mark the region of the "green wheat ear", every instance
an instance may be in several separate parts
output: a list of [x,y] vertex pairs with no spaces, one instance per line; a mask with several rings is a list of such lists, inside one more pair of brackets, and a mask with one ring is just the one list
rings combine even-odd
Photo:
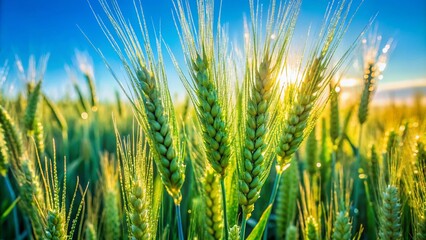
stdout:
[[176,60],[169,48],[169,51],[172,56],[174,64],[193,104],[201,130],[206,153],[208,161],[215,171],[223,178],[230,161],[231,149],[231,125],[232,117],[229,115],[232,113],[229,104],[231,99],[230,90],[231,86],[229,76],[227,49],[228,44],[225,32],[220,25],[217,26],[218,30],[217,35],[214,35],[214,1],[208,0],[197,0],[198,25],[195,23],[190,11],[182,1],[179,0],[175,2],[175,12],[177,20],[180,41],[188,64],[189,76],[185,74],[183,69]]
[[209,239],[222,239],[223,232],[224,228],[223,224],[221,191],[220,184],[220,177],[208,163],[203,146],[198,145],[201,141],[202,137],[197,134],[196,127],[188,125],[186,130],[189,144],[188,143],[191,163],[194,174],[194,178],[195,182],[193,186],[200,191],[200,198],[198,198],[201,202],[195,201],[201,206],[199,210],[202,216],[198,218],[201,220],[203,236]]
[[19,169],[13,169],[17,172],[16,177],[19,187],[18,187],[21,198],[21,204],[20,206],[24,213],[28,215],[33,228],[34,233],[36,237],[41,238],[44,232],[43,227],[42,219],[38,216],[38,208],[45,205],[45,198],[43,192],[42,184],[38,175],[38,171],[36,171],[35,164],[29,159],[25,157],[20,161]]
[[[84,199],[88,186],[82,191],[81,201],[78,205],[78,209],[74,209],[77,192],[81,187],[77,177],[76,186],[70,201],[67,205],[67,177],[66,165],[65,158],[63,163],[64,167],[62,185],[59,181],[59,175],[57,165],[55,144],[53,141],[53,161],[46,158],[42,165],[40,159],[34,161],[28,160],[22,161],[22,169],[17,171],[20,184],[21,195],[25,204],[24,208],[27,212],[34,227],[34,233],[37,239],[72,239],[78,226],[78,221],[83,207]],[[35,167],[33,166],[35,161],[37,161],[40,168],[40,173],[35,174]]]
[[310,216],[309,216],[306,221],[306,228],[305,232],[306,236],[305,236],[307,240],[319,240],[318,233],[318,224],[314,217]]
[[316,127],[314,127],[311,132],[307,138],[306,143],[306,162],[308,171],[310,175],[310,176],[314,176],[317,170],[317,166],[316,165],[318,161],[318,156],[317,151],[318,153],[318,147],[316,135]]
[[[251,27],[246,22],[246,44],[245,49],[246,59],[245,78],[242,89],[242,106],[239,110],[239,129],[240,154],[238,162],[239,174],[239,202],[247,219],[251,216],[255,203],[259,197],[263,185],[269,174],[275,155],[277,116],[281,86],[280,78],[287,59],[288,49],[300,7],[300,1],[292,1],[277,8],[274,0],[270,4],[268,20],[265,31],[261,29],[262,23],[260,15],[259,6],[254,6],[254,1],[250,1],[251,11]],[[271,36],[275,36],[273,40]]]
[[364,76],[364,86],[362,92],[361,100],[359,105],[358,116],[359,123],[362,124],[367,120],[368,113],[369,109],[369,105],[371,101],[372,96],[375,89],[376,88],[374,80],[376,76],[374,75],[376,70],[374,64],[369,64],[365,71]]
[[344,211],[342,211],[337,214],[333,227],[333,232],[332,239],[335,240],[350,240],[351,238],[351,223],[350,223],[348,214]]
[[41,156],[44,156],[45,146],[44,142],[45,138],[44,133],[44,129],[42,124],[38,116],[35,121],[34,134],[35,141],[38,154]]
[[51,101],[46,95],[47,94],[43,94],[43,99],[46,104],[48,108],[51,112],[53,116],[53,117],[62,131],[62,132],[66,132],[68,131],[68,127],[67,122],[64,116],[61,111],[56,104]]
[[78,66],[84,77],[90,93],[90,100],[91,110],[95,113],[98,109],[98,102],[95,85],[95,80],[94,75],[93,64],[91,58],[86,53],[76,52],[76,58]]
[[229,233],[229,240],[239,240],[240,238],[240,229],[238,225],[234,225],[234,226],[230,228]]
[[84,239],[87,240],[96,240],[98,239],[97,236],[96,230],[93,224],[92,223],[88,223],[87,222],[86,227],[84,234]]
[[26,101],[24,97],[22,92],[19,92],[17,96],[15,108],[16,113],[19,115],[23,115],[24,109],[25,111]]
[[105,238],[109,239],[120,238],[121,230],[120,224],[121,220],[121,216],[120,207],[121,207],[119,185],[119,173],[116,169],[116,165],[113,158],[109,158],[107,154],[104,154],[101,159],[102,186],[103,200],[105,206],[103,214],[103,230]]
[[10,116],[9,114],[3,106],[0,106],[0,126],[4,135],[4,139],[7,145],[8,153],[13,159],[14,161],[19,162],[24,152],[23,151],[23,144],[21,134],[19,130],[13,120]]
[[2,127],[0,123],[0,175],[5,176],[7,173],[9,165],[9,151],[4,138],[3,128]]
[[123,116],[123,104],[121,99],[120,94],[118,90],[115,91],[116,106],[118,113],[118,114],[120,117]]
[[140,128],[133,132],[132,136],[123,139],[121,138],[114,119],[114,125],[117,144],[117,157],[119,161],[119,176],[125,215],[128,234],[132,239],[145,240],[156,239],[160,205],[161,204],[162,190],[161,181],[154,182],[154,169],[152,156],[152,152],[148,151],[148,144]]
[[31,92],[28,98],[28,104],[25,112],[24,119],[24,123],[25,129],[29,132],[33,132],[36,126],[36,116],[38,108],[40,96],[41,94],[41,87],[42,81],[39,81]]
[[97,240],[99,236],[99,231],[100,227],[99,226],[101,219],[99,218],[99,214],[101,214],[101,199],[102,189],[98,188],[95,190],[93,195],[90,191],[87,192],[86,199],[85,203],[87,207],[87,211],[84,223],[84,230],[83,235],[85,240]]
[[[135,116],[147,137],[148,142],[163,183],[168,193],[174,200],[177,206],[182,201],[181,189],[185,178],[184,149],[180,137],[174,109],[169,90],[162,55],[160,38],[157,38],[155,43],[157,48],[156,55],[151,47],[150,38],[142,10],[135,3],[135,10],[139,28],[142,37],[141,42],[138,38],[132,25],[125,19],[117,1],[113,0],[112,8],[106,0],[98,0],[110,23],[108,27],[100,16],[94,13],[95,17],[122,63],[130,80],[129,89],[125,88],[109,64],[105,61],[113,76],[125,92],[131,103],[134,110]],[[112,26],[112,30],[108,29]],[[103,56],[101,52],[98,53]]]
[[384,240],[393,240],[402,239],[401,224],[401,206],[398,188],[394,186],[388,185],[382,195],[382,201],[380,213],[380,226],[379,239]]
[[304,139],[311,131],[318,117],[324,108],[328,100],[329,96],[325,95],[325,90],[329,83],[336,73],[347,61],[356,45],[352,44],[334,66],[330,68],[330,62],[335,54],[337,48],[340,44],[343,37],[347,30],[348,26],[351,22],[352,18],[348,18],[351,2],[342,1],[338,6],[332,6],[327,10],[319,40],[310,54],[304,70],[298,75],[300,76],[297,82],[298,86],[295,90],[289,93],[291,96],[285,98],[291,100],[291,105],[285,112],[281,135],[277,149],[278,158],[277,161],[277,167],[278,171],[282,171],[292,156],[297,150]]
[[292,225],[289,225],[286,231],[285,237],[286,235],[285,240],[297,240],[298,238],[298,230],[296,226]]
[[378,189],[379,185],[379,175],[381,168],[380,170],[379,156],[376,149],[375,145],[374,144],[371,146],[370,155],[370,174],[372,186],[373,189]]
[[172,138],[173,134],[166,111],[161,101],[161,96],[154,78],[145,68],[137,73],[140,86],[138,87],[141,91],[140,95],[144,104],[145,116],[139,116],[142,118],[146,117],[146,121],[149,127],[148,129],[150,138],[151,148],[155,150],[155,159],[164,184],[168,192],[174,199],[177,204],[179,204],[182,198],[180,191],[184,181],[184,168],[182,155],[179,156],[178,148],[180,140],[176,133],[177,138]]
[[204,150],[209,164],[220,177],[220,182],[222,197],[222,205],[224,228],[224,237],[227,238],[229,234],[226,193],[230,191],[225,191],[225,180],[227,169],[233,169],[233,166],[229,167],[233,150],[232,146],[236,143],[231,141],[235,130],[232,125],[235,112],[231,105],[232,103],[230,78],[231,72],[228,65],[233,63],[228,58],[228,41],[225,30],[217,23],[217,32],[213,29],[215,28],[214,19],[214,0],[197,0],[197,15],[198,23],[196,25],[190,9],[189,3],[178,0],[174,2],[177,26],[180,40],[189,72],[189,74],[185,74],[169,48],[169,52],[172,57],[175,66],[193,104],[202,135],[204,146]]
[[77,105],[78,112],[88,112],[88,108],[87,105],[86,100],[81,89],[79,85],[76,81],[73,81],[73,86],[76,93],[78,97],[80,104],[81,110]]
[[205,206],[206,208],[206,217],[205,221],[208,239],[222,239],[223,227],[223,223],[222,208],[219,206],[222,206],[221,199],[221,191],[219,181],[219,175],[218,177],[212,169],[208,169],[204,181],[204,191],[205,195],[204,199],[206,202]]
[[399,148],[401,143],[401,137],[397,131],[393,130],[390,130],[386,135],[386,147],[384,151],[385,151],[383,158],[384,174],[383,174],[386,185],[391,179],[391,173],[392,169],[393,161],[397,156],[399,152]]
[[364,83],[361,97],[358,112],[358,120],[361,125],[365,123],[367,119],[369,111],[369,105],[377,88],[377,82],[382,78],[382,74],[386,67],[387,61],[393,47],[394,47],[392,38],[389,40],[383,48],[380,48],[381,42],[382,37],[378,33],[376,26],[368,35],[368,37],[362,40],[363,48],[363,55],[364,73],[363,75]]
[[426,167],[426,144],[425,140],[420,137],[417,139],[416,146],[416,150],[415,154],[416,158],[416,163],[420,169]]

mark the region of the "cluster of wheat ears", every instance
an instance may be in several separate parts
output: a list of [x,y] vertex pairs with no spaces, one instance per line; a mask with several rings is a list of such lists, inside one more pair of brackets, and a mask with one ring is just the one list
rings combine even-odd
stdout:
[[[0,239],[263,239],[384,239],[426,239],[426,141],[423,105],[420,96],[413,107],[384,106],[370,113],[371,102],[393,46],[391,40],[383,45],[376,29],[366,22],[366,33],[361,32],[339,56],[338,49],[357,9],[351,1],[331,2],[325,12],[323,22],[312,42],[307,41],[298,59],[291,54],[292,39],[302,0],[272,1],[266,9],[258,2],[249,0],[250,16],[245,22],[243,47],[229,40],[227,29],[220,22],[212,0],[196,0],[196,15],[191,13],[191,3],[181,0],[173,0],[173,14],[184,56],[184,64],[178,60],[177,51],[165,46],[161,34],[149,35],[140,1],[134,1],[134,13],[138,21],[132,25],[116,0],[98,0],[105,14],[93,13],[125,70],[128,80],[124,81],[104,56],[101,49],[95,48],[127,97],[128,103],[122,101],[117,90],[115,104],[99,102],[96,94],[94,72],[88,57],[77,53],[80,71],[69,69],[77,98],[52,101],[42,88],[43,78],[47,57],[40,59],[38,68],[33,58],[26,72],[18,59],[18,68],[27,80],[26,90],[15,97],[0,91],[0,124],[1,224]],[[340,79],[358,51],[362,47],[362,89],[355,105],[340,101]],[[162,49],[166,49],[187,92],[187,99],[181,105],[170,96]],[[88,92],[81,88],[77,78],[81,75],[87,81]],[[7,76],[7,65],[0,72],[0,81]],[[65,186],[71,183],[75,187],[70,190]]]

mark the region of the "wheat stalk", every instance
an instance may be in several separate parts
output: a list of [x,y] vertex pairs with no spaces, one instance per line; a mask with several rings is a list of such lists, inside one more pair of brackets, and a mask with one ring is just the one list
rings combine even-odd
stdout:
[[98,102],[95,85],[94,76],[93,64],[91,58],[86,53],[76,52],[76,61],[80,70],[83,74],[86,81],[88,88],[89,86],[90,98],[91,110],[95,113],[98,109]]
[[340,87],[338,84],[334,85],[330,84],[330,90],[331,94],[330,99],[330,135],[333,145],[336,145],[337,141],[340,136],[340,120],[339,107]]
[[299,182],[299,174],[298,169],[297,162],[294,158],[290,164],[289,168],[284,172],[282,177],[280,186],[277,197],[276,209],[277,223],[277,233],[278,237],[282,239],[286,236],[286,232],[293,223],[296,216],[297,205],[297,201]]
[[338,147],[336,145],[332,147],[331,156],[331,164],[330,162],[329,147],[327,130],[328,132],[326,118],[322,118],[321,125],[321,135],[319,155],[319,159],[320,167],[319,172],[322,179],[326,178],[329,173],[331,178],[330,181],[333,181],[335,173],[335,168],[337,156],[337,151]]
[[308,239],[308,236],[316,240],[321,234],[323,229],[323,221],[318,220],[323,217],[322,206],[316,203],[321,202],[321,196],[320,185],[318,181],[310,181],[309,174],[305,171],[302,176],[303,176],[299,183],[299,191],[300,195],[298,198],[298,208],[299,212],[298,216],[301,226],[300,228],[305,239]]
[[214,35],[214,1],[210,0],[197,0],[197,4],[198,24],[196,25],[190,9],[189,5],[184,5],[181,0],[176,0],[174,4],[177,21],[179,38],[183,49],[190,76],[185,75],[183,70],[179,65],[169,48],[174,64],[193,104],[201,130],[207,158],[209,163],[212,167],[220,176],[220,182],[222,190],[222,196],[224,227],[224,235],[226,239],[229,231],[226,209],[226,199],[225,180],[226,170],[230,162],[231,150],[231,145],[230,138],[232,134],[231,129],[232,114],[230,104],[231,96],[229,90],[231,86],[229,79],[230,70],[227,66],[229,63],[227,45],[228,47],[227,37],[225,31],[221,26],[219,20],[217,24],[217,36]]
[[379,183],[379,175],[380,171],[379,156],[377,153],[377,151],[375,146],[374,143],[371,147],[370,154],[370,175],[372,187],[372,189],[378,189]]
[[87,105],[86,100],[80,87],[78,83],[74,80],[73,81],[73,85],[75,92],[76,92],[80,103],[81,109],[79,107],[78,110],[79,112],[86,113],[88,112],[88,108]]
[[[203,236],[209,239],[222,239],[224,228],[223,223],[221,190],[220,185],[220,177],[208,163],[205,151],[203,147],[198,145],[202,138],[198,133],[197,135],[196,126],[191,127],[187,126],[187,136],[191,162],[194,174],[195,186],[200,192],[202,203],[200,204],[204,209],[202,210],[203,214],[201,219],[205,234]],[[194,125],[198,124],[194,121]]]
[[28,215],[33,227],[35,235],[39,237],[42,236],[43,232],[40,220],[37,216],[37,208],[36,203],[37,201],[43,203],[44,199],[39,178],[36,172],[34,162],[27,157],[27,152],[23,152],[23,144],[19,130],[5,109],[0,106],[0,126],[5,134],[6,145],[9,150],[8,154],[13,158],[11,166],[18,184],[18,189],[20,193],[22,201],[21,200],[20,206],[27,215]]
[[42,223],[37,213],[38,205],[44,206],[45,199],[41,182],[35,167],[33,161],[29,159],[25,156],[23,156],[18,169],[14,169],[19,188],[19,191],[22,201],[21,207],[28,216],[32,224],[33,230],[36,237],[40,238],[43,234],[43,228]]
[[98,102],[95,88],[94,77],[88,74],[89,73],[84,73],[84,77],[86,80],[87,84],[89,88],[90,94],[91,109],[94,113],[95,112],[98,110]]
[[[46,157],[42,166],[39,158],[37,161],[40,168],[40,181],[38,177],[31,177],[32,185],[28,185],[24,190],[27,191],[31,188],[37,187],[35,179],[39,181],[41,186],[39,190],[40,194],[45,194],[41,197],[37,196],[37,192],[30,191],[30,196],[33,200],[30,206],[35,214],[36,219],[31,219],[32,222],[36,220],[42,224],[43,228],[42,235],[37,235],[38,238],[42,237],[44,239],[72,239],[76,230],[78,221],[83,208],[84,198],[88,188],[88,185],[82,192],[81,200],[76,210],[73,209],[78,189],[80,189],[79,180],[77,177],[76,186],[68,206],[67,203],[67,180],[66,159],[64,158],[63,167],[64,165],[63,180],[62,185],[59,181],[56,156],[56,148],[54,140],[53,143],[53,160],[48,160]],[[28,173],[25,175],[34,174],[32,173]],[[74,214],[73,219],[71,216]]]
[[307,138],[306,143],[306,153],[305,160],[307,165],[307,169],[310,175],[310,176],[314,177],[316,172],[317,172],[317,167],[316,165],[318,161],[318,157],[317,151],[318,153],[318,147],[316,135],[316,128],[314,127],[311,132]]
[[21,134],[7,111],[0,105],[0,126],[4,135],[7,148],[9,150],[8,155],[12,157],[13,160],[11,165],[16,179],[18,183],[18,188],[21,196],[22,202],[20,206],[29,217],[33,227],[34,233],[37,237],[41,237],[43,234],[42,226],[40,220],[37,215],[37,201],[41,206],[44,202],[44,198],[40,180],[37,174],[34,162],[27,157],[27,153],[23,151],[23,144]]
[[387,132],[386,137],[386,148],[385,148],[383,157],[384,177],[385,183],[389,183],[391,179],[390,174],[391,174],[393,161],[394,161],[398,154],[399,149],[401,140],[399,134],[394,130],[390,130],[392,131]]
[[214,3],[210,0],[197,0],[198,25],[195,25],[193,17],[190,10],[185,7],[181,0],[174,2],[176,15],[179,26],[179,35],[182,46],[190,73],[190,77],[186,76],[174,57],[172,56],[176,67],[193,104],[200,124],[206,149],[205,149],[208,161],[215,171],[223,177],[225,176],[225,171],[228,165],[231,152],[229,138],[229,131],[230,125],[228,113],[228,103],[230,96],[226,89],[230,86],[225,66],[227,62],[226,54],[227,40],[224,31],[218,23],[218,36],[213,36],[214,20]]
[[39,101],[41,93],[41,86],[42,82],[41,80],[35,85],[34,89],[31,92],[28,98],[28,102],[25,113],[24,118],[24,124],[25,128],[31,136],[36,126],[36,116],[39,103]]
[[277,163],[277,171],[281,172],[292,156],[299,147],[301,143],[310,132],[315,124],[316,120],[327,102],[329,96],[324,96],[326,87],[339,69],[346,61],[355,47],[353,43],[334,66],[329,69],[330,63],[352,19],[348,17],[350,7],[352,2],[342,1],[335,10],[332,5],[326,12],[323,25],[319,35],[319,40],[316,44],[311,54],[309,54],[309,59],[305,69],[299,76],[298,87],[295,91],[289,93],[292,95],[286,98],[291,99],[292,103],[286,111],[283,127],[277,151],[278,156]]
[[[239,119],[240,147],[241,155],[238,162],[239,174],[239,203],[242,207],[244,220],[249,219],[254,208],[254,204],[259,197],[263,184],[269,174],[274,156],[274,152],[277,114],[280,89],[280,79],[287,57],[287,52],[300,6],[300,1],[291,1],[286,4],[280,4],[277,8],[275,0],[271,2],[269,6],[265,33],[262,31],[261,12],[260,6],[255,6],[254,1],[250,1],[250,7],[251,23],[249,27],[246,22],[245,45],[246,62],[245,79],[242,89],[242,107]],[[243,221],[241,234],[244,234],[245,228]]]
[[154,177],[152,159],[152,154],[147,151],[148,144],[142,136],[142,132],[140,129],[135,132],[133,136],[122,140],[118,132],[117,126],[114,121],[117,144],[117,157],[120,163],[120,182],[124,206],[124,211],[126,215],[127,225],[129,235],[135,239],[156,239],[159,211],[160,200],[162,193],[162,188],[154,184]]
[[[363,66],[364,70],[363,77],[364,83],[358,111],[358,121],[360,125],[359,132],[358,148],[356,155],[356,163],[355,167],[357,172],[361,166],[361,152],[363,132],[363,126],[367,120],[369,109],[369,105],[377,88],[377,81],[383,78],[382,74],[386,67],[388,57],[393,47],[391,38],[382,50],[380,46],[382,38],[378,33],[377,25],[369,34],[368,37],[362,40],[363,46]],[[354,203],[355,207],[358,207],[359,195],[362,187],[360,178],[355,178],[355,198]],[[388,160],[385,157],[385,174],[387,173]],[[357,228],[357,220],[355,217],[354,227]],[[385,175],[385,182],[388,182],[388,177]]]
[[20,115],[24,112],[25,108],[26,102],[22,93],[23,92],[19,92],[17,96],[15,109],[16,113]]
[[[407,236],[413,236],[415,240],[425,239],[426,235],[426,204],[425,200],[426,192],[426,177],[424,173],[426,172],[426,150],[424,141],[425,141],[424,134],[422,133],[423,127],[418,134],[413,136],[408,135],[404,141],[402,150],[403,154],[399,161],[401,161],[400,166],[404,168],[404,173],[402,176],[402,187],[401,202],[410,206],[410,211],[407,215],[406,206],[404,206],[401,216],[405,221],[402,222],[403,231],[404,233],[403,238],[407,238]],[[412,229],[406,227],[406,215],[410,216],[414,215],[414,219],[412,219]],[[414,177],[412,174],[404,174],[407,173],[414,173]],[[408,196],[408,202],[406,200]]]
[[374,94],[377,88],[377,81],[382,79],[382,74],[386,67],[387,61],[392,49],[394,47],[392,38],[389,40],[383,48],[380,48],[382,37],[378,34],[378,30],[377,26],[369,33],[368,37],[362,40],[363,48],[364,82],[358,113],[358,118],[360,125],[364,124],[368,117],[369,105]]
[[47,106],[51,112],[56,122],[62,131],[63,133],[67,133],[68,129],[68,125],[66,120],[64,116],[56,104],[51,101],[46,94],[43,94],[43,99]]
[[100,202],[102,192],[102,188],[96,188],[98,189],[94,190],[94,195],[89,191],[86,198],[87,214],[85,218],[84,227],[84,239],[89,240],[95,240],[99,239],[99,228],[100,230],[99,224],[100,220],[99,216],[101,208],[101,200]]
[[374,84],[375,84],[374,79],[376,76],[374,75],[376,70],[373,64],[369,64],[366,69],[364,75],[364,87],[362,91],[361,101],[359,105],[358,118],[360,124],[362,124],[366,121],[368,114],[369,107],[368,109],[368,107],[372,97],[372,93],[375,89],[376,88]]
[[123,114],[123,104],[119,93],[116,89],[115,93],[116,103],[118,114],[120,117],[123,116],[124,112]]
[[103,230],[105,238],[110,239],[116,238],[120,238],[121,231],[120,224],[121,220],[121,216],[119,207],[121,207],[119,189],[119,184],[118,177],[119,173],[116,171],[116,167],[113,158],[110,159],[106,153],[101,159],[101,166],[103,195],[103,201],[105,206],[103,214]]
[[174,108],[171,100],[170,93],[167,87],[167,79],[163,63],[160,40],[156,40],[157,52],[157,58],[154,57],[154,53],[151,46],[148,32],[142,9],[135,4],[135,10],[139,25],[139,29],[142,35],[142,47],[131,24],[126,21],[120,8],[117,1],[112,1],[112,7],[104,0],[98,0],[112,27],[114,32],[111,32],[101,17],[94,13],[99,24],[110,42],[112,47],[120,59],[130,80],[131,90],[127,91],[106,61],[107,66],[130,100],[139,123],[148,137],[148,141],[164,185],[167,191],[174,200],[177,207],[182,199],[181,190],[185,177],[185,166],[183,162],[183,149],[175,117]]

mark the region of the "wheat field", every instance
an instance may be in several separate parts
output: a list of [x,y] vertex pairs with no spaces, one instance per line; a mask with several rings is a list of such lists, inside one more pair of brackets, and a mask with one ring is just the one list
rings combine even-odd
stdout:
[[[172,13],[181,46],[175,50],[163,39],[160,31],[152,31],[143,11],[143,2],[135,0],[133,12],[123,11],[118,0],[87,1],[93,12],[93,16],[110,44],[109,49],[98,48],[87,31],[82,33],[102,59],[120,88],[113,89],[109,101],[101,101],[97,95],[95,69],[88,56],[77,56],[79,66],[77,76],[85,80],[85,85],[73,78],[72,85],[76,98],[53,99],[45,87],[44,74],[47,56],[40,58],[21,72],[28,77],[23,88],[13,95],[3,84],[0,94],[0,239],[223,239],[228,240],[279,239],[338,240],[361,239],[426,239],[426,109],[422,93],[409,97],[411,104],[388,101],[383,104],[375,104],[375,96],[381,80],[386,77],[386,66],[396,45],[392,39],[383,39],[373,17],[346,45],[343,41],[362,3],[345,0],[330,2],[320,27],[311,31],[312,41],[306,41],[300,54],[293,54],[295,46],[293,39],[301,9],[302,0],[271,0],[268,6],[253,0],[246,1],[251,10],[245,20],[243,42],[235,42],[229,35],[227,25],[220,22],[220,6],[213,0],[173,0]],[[342,98],[347,90],[340,83],[355,59],[360,59],[362,69],[356,73],[362,80],[351,102]],[[170,91],[167,67],[173,67],[186,91],[184,98],[175,98]],[[8,65],[3,65],[0,78],[8,81]],[[111,62],[118,60],[125,73],[124,78]],[[113,50],[116,57],[113,61],[102,53]],[[165,59],[171,59],[173,66],[165,65]],[[101,8],[100,12],[93,10],[95,5]]]

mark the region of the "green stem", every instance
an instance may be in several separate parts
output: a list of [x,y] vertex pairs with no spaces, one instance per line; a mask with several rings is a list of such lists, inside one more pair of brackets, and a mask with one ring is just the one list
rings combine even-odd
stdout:
[[180,204],[175,204],[176,209],[176,213],[178,222],[178,228],[179,240],[184,240],[183,230],[182,225],[182,220],[180,208]]
[[[355,174],[355,178],[354,205],[354,211],[359,209],[358,208],[359,201],[359,197],[361,190],[361,181],[359,178],[359,170],[361,166],[361,152],[362,136],[363,124],[360,125],[359,133],[358,146],[356,154]],[[353,227],[354,225],[354,230],[357,229],[358,218],[359,217],[354,215],[354,219],[353,220],[354,222]],[[358,215],[357,211],[355,215]]]
[[273,191],[270,198],[269,203],[268,205],[273,204],[275,200],[278,189],[280,182],[281,177],[283,172],[279,172],[278,174],[277,172],[274,182]]
[[224,220],[224,232],[225,240],[228,240],[228,229],[229,231],[228,222],[227,213],[226,208],[227,210],[226,197],[225,181],[225,177],[221,177],[220,182],[221,186],[222,198],[223,218]]
[[68,157],[66,158],[70,158],[69,152],[68,135],[67,129],[63,130],[62,131],[62,139],[63,143],[64,155]]
[[361,150],[362,136],[363,124],[360,125],[359,133],[358,144],[357,159],[357,164],[360,164],[361,159],[360,148]]
[[351,140],[347,134],[344,134],[344,138],[346,141],[350,146],[354,157],[358,156],[357,155],[358,150]]
[[244,240],[245,236],[246,225],[247,221],[245,212],[243,210],[242,218],[241,227],[240,236],[240,240]]
[[337,158],[337,149],[338,149],[337,145],[333,145],[332,150],[331,157],[332,161],[331,172],[332,170],[331,175],[331,184],[333,187],[334,182],[336,179],[336,170],[335,170]]
[[335,145],[333,145],[333,147],[331,151],[331,180],[337,179],[336,178],[336,169],[337,153],[337,146]]
[[[273,191],[270,198],[268,206],[274,203],[278,189],[280,181],[283,171],[279,172],[277,172],[274,182],[273,189]],[[269,219],[268,217],[267,221],[264,234],[263,235],[263,239],[265,240],[267,239],[268,231],[268,227]]]
[[[17,211],[16,206],[12,209],[13,212],[14,225],[15,235],[18,240],[20,237],[19,224]],[[11,202],[15,201],[16,197],[16,195],[14,191],[8,176],[6,174],[5,179],[5,183],[8,191],[11,198]]]

